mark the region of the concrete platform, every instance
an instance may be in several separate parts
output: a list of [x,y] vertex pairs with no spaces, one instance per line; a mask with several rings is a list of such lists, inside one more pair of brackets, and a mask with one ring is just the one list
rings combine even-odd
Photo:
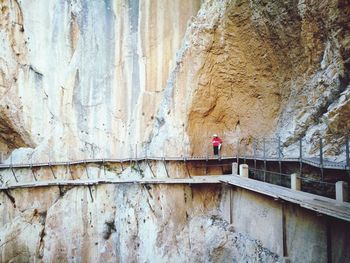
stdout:
[[350,222],[350,203],[343,202],[339,202],[333,199],[328,198],[312,194],[294,190],[279,186],[267,183],[237,176],[231,176],[228,178],[219,178],[220,181],[229,185],[242,188],[265,195],[269,196],[277,200],[282,200],[287,201],[291,203],[297,204],[304,208],[317,212],[321,214],[327,215]]

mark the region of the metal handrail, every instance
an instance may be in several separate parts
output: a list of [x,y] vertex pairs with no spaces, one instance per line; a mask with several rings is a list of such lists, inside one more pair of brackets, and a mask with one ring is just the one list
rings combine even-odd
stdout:
[[[39,167],[58,166],[78,165],[81,164],[85,165],[87,163],[123,163],[133,161],[185,161],[198,161],[217,160],[218,157],[203,156],[177,157],[153,157],[147,156],[149,157],[127,158],[120,159],[114,158],[85,159],[77,160],[61,161],[53,162],[23,163],[0,164],[0,169],[7,169],[11,168],[15,169]],[[307,158],[273,158],[268,158],[253,156],[248,156],[244,155],[238,157],[239,159],[254,160],[258,161],[283,162],[301,162],[319,168],[328,169],[345,170],[349,170],[349,166],[348,166],[343,162],[338,162],[325,161],[324,159],[321,164],[317,159]],[[237,156],[221,156],[219,160],[232,160],[237,159]]]

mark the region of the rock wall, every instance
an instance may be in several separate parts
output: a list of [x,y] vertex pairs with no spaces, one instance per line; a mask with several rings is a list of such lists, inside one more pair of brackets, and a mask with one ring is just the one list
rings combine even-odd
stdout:
[[201,1],[94,1],[23,1],[10,0],[0,2],[1,15],[0,92],[1,97],[0,112],[1,150],[7,155],[15,149],[28,148],[13,152],[13,160],[29,159],[40,160],[71,159],[92,157],[134,155],[136,150],[135,144],[148,139],[170,70],[174,64],[176,52],[182,40],[189,18],[195,15],[199,8]]
[[[160,127],[161,133],[166,132],[171,135],[172,148],[182,140],[177,134],[187,134],[189,143],[188,153],[202,154],[207,151],[207,144],[212,133],[221,133],[227,144],[234,145],[238,138],[244,138],[250,143],[252,137],[259,138],[279,135],[286,147],[296,142],[300,137],[304,138],[310,154],[314,154],[318,147],[318,138],[323,135],[326,139],[326,154],[331,155],[337,154],[344,149],[345,136],[349,127],[349,14],[350,4],[346,1],[206,1],[202,8],[188,29],[182,51],[173,75],[172,84],[168,86],[169,94],[175,95],[174,99],[164,98],[165,109],[161,109],[160,119],[164,118],[167,127]],[[227,147],[227,153],[233,148]]]
[[[291,146],[301,136],[305,138],[310,155],[316,151],[319,136],[326,136],[326,154],[331,155],[339,153],[350,124],[349,52],[350,48],[350,3],[346,0],[257,1],[253,0],[160,1],[144,0],[86,1],[74,0],[38,1],[0,0],[0,151],[8,162],[48,161],[144,155],[164,156],[203,155],[208,153],[208,142],[213,132],[224,136],[226,154],[233,150],[237,138],[244,138],[249,146],[252,137],[280,135],[285,146]],[[116,256],[120,262],[150,261],[185,262],[194,259],[198,261],[223,262],[227,260],[275,262],[281,260],[260,241],[235,231],[224,217],[222,190],[210,187],[177,187],[99,186],[90,192],[88,188],[57,188],[18,190],[0,193],[0,240],[1,262],[14,261],[111,262]],[[107,176],[134,177],[131,168],[125,171],[109,170]],[[10,171],[1,175],[2,183],[12,180]],[[32,174],[20,170],[21,179],[32,180]],[[184,168],[176,167],[175,177],[184,177]],[[166,177],[165,171],[158,167],[155,176]],[[50,178],[51,174],[39,171],[40,179]],[[68,177],[68,172],[58,171],[60,179]],[[80,178],[78,168],[69,177]],[[101,176],[102,170],[95,166],[95,173]]]
[[[222,185],[141,185],[129,184],[113,185],[86,187],[54,187],[30,189],[18,189],[0,193],[0,262],[154,262],[232,262],[232,260],[254,262],[281,262],[280,257],[266,248],[259,240],[250,238],[247,234],[236,232],[226,215],[229,210],[226,205],[229,194]],[[129,178],[135,174],[130,167],[118,175]],[[140,164],[145,177],[153,177],[145,164]],[[108,177],[116,173],[108,170]],[[153,166],[153,170],[161,170]],[[83,174],[76,171],[75,175]]]
[[[286,256],[292,262],[328,262],[331,257],[333,262],[345,262],[349,255],[350,233],[349,222],[319,214],[293,203],[282,202],[270,196],[238,187],[233,187],[222,184],[181,184],[101,184],[88,187],[50,186],[44,187],[15,189],[0,193],[0,262],[180,262],[284,262],[282,256]],[[107,164],[104,178],[122,178],[141,177],[149,178],[153,176],[149,167],[145,162],[139,164],[141,168],[124,166]],[[87,177],[87,171],[82,166],[80,170],[75,169],[74,176]],[[150,165],[159,175],[164,167],[160,162]],[[89,176],[96,176],[97,167],[88,165]],[[169,165],[169,172],[171,176],[180,167]],[[56,176],[63,176],[64,172],[58,173],[55,169]]]
[[165,155],[202,154],[208,151],[208,143],[211,133],[219,133],[224,137],[227,151],[231,151],[237,137],[246,139],[249,145],[252,137],[280,135],[285,146],[294,144],[300,137],[304,137],[310,154],[316,153],[318,138],[323,135],[326,139],[326,154],[333,155],[343,151],[344,135],[349,129],[349,3],[345,0],[302,1],[296,2],[264,1],[193,1],[126,1],[112,1],[88,3],[77,1],[11,1],[1,1],[1,26],[2,44],[0,65],[1,119],[1,148],[6,158],[14,149],[12,160],[74,159],[79,158],[132,156],[143,154]]

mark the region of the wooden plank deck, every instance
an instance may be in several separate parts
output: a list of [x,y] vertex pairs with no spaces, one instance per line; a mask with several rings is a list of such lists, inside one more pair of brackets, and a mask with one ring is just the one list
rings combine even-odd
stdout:
[[265,195],[269,196],[275,199],[279,199],[287,201],[292,203],[297,204],[304,208],[337,218],[350,222],[350,203],[343,202],[339,202],[333,199],[328,198],[308,193],[297,191],[291,189],[254,180],[237,176],[229,176],[231,177],[223,179],[221,177],[219,180],[224,183],[242,188]]
[[299,205],[304,208],[350,222],[350,203],[338,202],[336,200],[299,191],[295,191],[287,188],[237,176],[227,175],[221,175],[219,176],[194,176],[190,178],[153,178],[131,179],[109,178],[84,179],[70,180],[59,179],[53,180],[17,183],[9,185],[4,185],[0,186],[0,190],[6,190],[30,188],[60,186],[90,186],[104,184],[137,184],[141,185],[150,184],[166,184],[170,185],[179,184],[185,184],[189,185],[196,184],[226,184],[238,187],[262,194],[273,198],[282,200]]
[[[24,163],[10,164],[8,163],[0,164],[0,169],[13,169],[34,168],[60,166],[79,165],[96,164],[117,163],[137,162],[148,161],[156,161],[179,162],[208,161],[226,161],[230,160],[234,163],[237,159],[237,156],[223,156],[219,159],[218,157],[210,156],[195,156],[189,157],[182,156],[178,157],[146,157],[130,158],[110,159],[112,158],[104,159],[90,159],[82,160],[64,161],[52,162],[30,163]],[[329,169],[342,170],[350,170],[350,167],[347,166],[345,162],[335,162],[324,160],[322,166],[317,158],[302,158],[302,163],[310,165],[319,168]],[[249,156],[239,156],[239,161],[246,160],[252,160],[272,162],[300,162],[300,158],[268,158]]]
[[89,186],[101,184],[158,184],[219,184],[223,183],[218,179],[225,179],[229,176],[195,176],[191,178],[160,178],[126,179],[105,178],[87,179],[65,180],[56,179],[58,180],[44,180],[40,181],[30,182],[17,183],[9,185],[4,185],[0,186],[0,190],[7,190],[25,188],[47,187],[54,186]]

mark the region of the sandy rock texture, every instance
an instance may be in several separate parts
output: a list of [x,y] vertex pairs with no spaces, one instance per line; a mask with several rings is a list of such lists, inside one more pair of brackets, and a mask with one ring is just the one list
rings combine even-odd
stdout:
[[46,160],[147,155],[166,155],[203,154],[207,152],[210,135],[215,132],[223,136],[227,146],[224,150],[231,153],[238,138],[244,138],[249,145],[252,137],[269,137],[279,135],[286,147],[294,144],[301,136],[305,139],[310,154],[317,152],[318,137],[326,137],[326,154],[333,155],[343,151],[344,135],[349,129],[349,4],[347,0],[297,1],[190,1],[111,1],[87,3],[80,1],[1,1],[1,25],[0,81],[1,103],[0,146],[5,158],[11,153],[13,160]]
[[238,137],[246,139],[250,144],[250,138],[272,137],[279,135],[286,147],[296,142],[300,137],[304,138],[310,154],[314,154],[318,147],[319,136],[326,138],[326,154],[331,155],[338,154],[344,144],[345,136],[349,127],[348,115],[349,69],[349,3],[344,1],[206,1],[188,28],[179,58],[166,92],[170,96],[164,98],[159,120],[163,120],[156,128],[159,134],[168,133],[167,144],[174,148],[183,139],[177,134],[183,134],[188,143],[187,153],[202,154],[208,151],[207,143],[212,133],[220,133],[231,147],[226,148],[227,152],[231,152]]
[[[223,185],[140,185],[130,184],[110,185],[109,184],[87,187],[57,187],[18,189],[0,192],[0,262],[183,262],[243,262],[281,262],[280,256],[266,248],[261,241],[251,238],[248,234],[237,232],[230,223],[228,201],[229,193]],[[90,164],[86,169],[82,166],[71,167],[68,171],[63,167],[57,167],[52,170],[39,169],[34,172],[38,180],[53,180],[53,174],[60,179],[109,178],[141,178],[168,177],[162,162],[144,163],[125,165],[107,164],[103,169]],[[171,177],[186,177],[183,166],[176,164],[166,166]],[[27,168],[16,172],[17,179],[22,182],[29,182],[33,180],[33,175]],[[2,184],[15,183],[10,173],[6,174],[2,173]],[[192,176],[195,172],[195,167],[188,166]]]
[[[52,188],[18,191],[11,191],[12,201],[4,192],[0,196],[0,201],[2,209],[0,233],[0,257],[2,262],[168,262],[281,262],[279,256],[264,248],[262,243],[244,234],[235,232],[233,227],[224,218],[223,196],[221,186],[169,186],[153,185],[139,186],[131,185],[109,185],[93,187],[90,195],[89,188],[85,187],[59,190]],[[31,204],[23,200],[32,200]]]
[[[244,138],[249,146],[253,137],[281,135],[282,143],[292,151],[299,137],[304,137],[309,154],[317,153],[319,136],[325,136],[325,154],[336,155],[343,150],[344,136],[350,129],[350,3],[346,0],[300,0],[296,1],[264,0],[143,0],[86,1],[80,0],[0,0],[0,150],[5,162],[42,162],[77,159],[134,157],[142,155],[165,156],[204,155],[209,153],[208,143],[212,133],[219,133],[225,141],[224,154],[234,151],[237,138]],[[262,243],[234,230],[224,217],[222,189],[205,186],[117,186],[107,185],[94,188],[53,188],[4,191],[0,193],[0,254],[2,262],[88,262],[144,262],[243,262],[280,262],[280,258],[266,249]],[[105,173],[99,166],[90,169],[91,177],[116,176],[130,178],[136,175],[131,167],[124,171],[112,168]],[[77,179],[84,166],[72,171],[56,170],[57,177]],[[154,167],[155,175],[148,173],[145,177],[167,177],[163,167]],[[16,171],[20,180],[33,181],[33,175],[25,171]],[[52,179],[51,171],[43,172],[38,168],[36,175],[41,179]],[[184,177],[185,168],[173,167],[175,177]],[[1,183],[13,182],[12,173],[1,175]]]

